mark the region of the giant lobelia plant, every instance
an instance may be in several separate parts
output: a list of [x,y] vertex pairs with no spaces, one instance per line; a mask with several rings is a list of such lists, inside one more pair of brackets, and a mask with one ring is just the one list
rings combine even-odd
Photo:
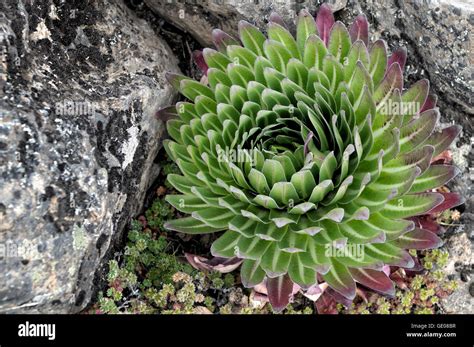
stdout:
[[382,268],[387,265],[411,269],[416,262],[406,250],[434,248],[441,245],[441,241],[422,217],[461,204],[459,194],[434,192],[459,172],[454,166],[432,164],[432,159],[448,147],[461,130],[457,125],[434,132],[439,117],[435,95],[429,94],[429,82],[422,79],[404,91],[402,73],[406,60],[406,49],[400,48],[389,56],[383,39],[369,44],[367,19],[360,14],[348,30],[341,22],[336,22],[329,7],[322,4],[315,20],[305,9],[298,15],[295,38],[278,15],[271,15],[266,36],[254,26],[244,21],[239,22],[239,40],[217,29],[213,33],[216,50],[206,48],[197,58],[207,77],[205,84],[180,75],[169,74],[168,79],[190,102],[181,102],[158,112],[165,119],[171,140],[164,142],[167,152],[180,168],[182,175],[169,174],[168,180],[181,194],[167,196],[168,203],[191,216],[167,222],[166,229],[189,234],[222,233],[211,246],[213,256],[242,259],[241,279],[244,286],[252,287],[265,280],[271,304],[276,311],[287,306],[294,282],[303,288],[312,288],[322,281],[334,292],[350,301],[356,296],[356,283],[388,295],[394,295],[394,285]]

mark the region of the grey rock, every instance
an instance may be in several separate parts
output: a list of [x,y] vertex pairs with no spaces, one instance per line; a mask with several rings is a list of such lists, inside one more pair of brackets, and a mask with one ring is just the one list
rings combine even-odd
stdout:
[[[471,272],[474,268],[474,255],[472,242],[464,231],[450,237],[445,245],[450,254],[448,263],[443,270],[448,276],[452,275],[457,282],[458,286],[454,293],[447,297],[442,299],[440,303],[446,313],[472,314],[474,311],[474,299],[470,293],[470,289],[471,283],[463,281],[462,274]],[[461,274],[457,271],[458,267],[462,267]]]
[[[200,43],[204,46],[212,46],[212,38],[211,33],[214,28],[218,28],[236,37],[238,33],[237,25],[240,20],[245,20],[258,26],[264,28],[271,13],[275,11],[291,26],[300,10],[305,7],[314,12],[316,5],[313,1],[293,1],[271,0],[255,1],[227,0],[211,0],[200,2],[186,1],[144,0],[148,7],[160,15],[168,22],[172,23],[180,29],[190,33]],[[339,8],[344,1],[338,0],[332,2]]]
[[154,116],[156,110],[175,101],[176,94],[164,79],[164,71],[178,72],[177,62],[166,43],[158,37],[145,21],[139,19],[120,1],[68,2],[7,0],[0,3],[0,37],[2,57],[0,67],[0,312],[27,312],[60,313],[77,312],[86,306],[94,292],[94,279],[104,259],[121,241],[124,227],[141,209],[146,191],[159,172],[153,162],[161,145],[164,127]]

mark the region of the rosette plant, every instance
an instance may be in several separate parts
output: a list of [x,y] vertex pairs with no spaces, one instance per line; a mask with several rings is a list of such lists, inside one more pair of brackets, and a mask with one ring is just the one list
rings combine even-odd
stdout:
[[189,100],[161,110],[158,114],[167,119],[167,129],[171,139],[164,142],[167,153],[178,165],[183,175],[170,174],[167,179],[181,194],[167,196],[167,201],[189,217],[168,221],[165,227],[169,230],[190,234],[221,233],[211,246],[211,254],[217,257],[242,259],[241,280],[244,286],[251,287],[265,281],[274,310],[281,310],[287,305],[294,283],[303,288],[313,288],[323,281],[337,294],[352,301],[356,294],[356,284],[390,295],[394,295],[394,284],[382,269],[386,266],[412,268],[416,263],[407,250],[434,248],[442,244],[433,226],[421,217],[461,204],[461,197],[454,193],[441,193],[434,191],[459,173],[454,166],[432,164],[432,159],[448,148],[460,131],[458,125],[435,131],[439,116],[435,95],[429,94],[429,82],[424,79],[403,90],[403,71],[406,60],[406,49],[400,48],[389,55],[384,40],[369,43],[367,18],[360,14],[348,29],[340,22],[336,22],[328,5],[322,5],[315,19],[304,9],[297,18],[295,37],[291,34],[280,17],[274,13],[270,18],[266,35],[248,22],[240,21],[238,39],[217,29],[212,32],[216,49],[205,48],[197,57],[206,77],[201,82],[175,74],[168,74],[168,80]]

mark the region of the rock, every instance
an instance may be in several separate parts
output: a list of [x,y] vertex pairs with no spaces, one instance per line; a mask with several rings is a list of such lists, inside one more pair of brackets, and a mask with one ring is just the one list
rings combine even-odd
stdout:
[[[212,38],[211,33],[214,28],[218,28],[236,37],[238,33],[237,29],[237,25],[240,20],[245,20],[253,23],[262,28],[264,28],[271,13],[275,11],[281,16],[288,25],[293,26],[295,17],[302,8],[307,8],[313,12],[315,11],[316,7],[312,1],[303,0],[303,1],[241,1],[237,0],[225,1],[206,1],[195,5],[194,2],[181,1],[149,0],[145,0],[146,5],[165,19],[184,31],[188,32],[200,43],[204,46],[212,46]],[[346,1],[336,0],[333,2],[336,8]]]
[[457,281],[458,287],[453,294],[441,300],[441,304],[446,313],[471,314],[474,310],[474,300],[470,294],[470,287],[472,284],[463,280],[463,274],[469,276],[469,272],[472,274],[474,267],[474,256],[472,243],[465,232],[461,232],[451,236],[447,241],[445,246],[449,253],[449,259],[448,263],[443,270],[447,276],[453,276],[456,281]]
[[0,181],[0,312],[24,312],[65,313],[76,312],[85,307],[94,293],[94,277],[104,259],[121,240],[124,227],[141,209],[146,191],[159,171],[153,162],[160,147],[164,126],[153,117],[156,110],[175,101],[176,94],[164,79],[164,71],[178,72],[177,62],[166,43],[157,36],[145,21],[139,19],[120,1],[68,2],[7,0],[0,3],[0,37],[3,58],[0,62],[0,162],[2,167]]

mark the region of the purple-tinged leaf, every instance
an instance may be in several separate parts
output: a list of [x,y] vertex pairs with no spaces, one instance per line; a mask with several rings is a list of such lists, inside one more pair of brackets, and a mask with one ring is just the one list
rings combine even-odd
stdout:
[[457,136],[458,136],[462,129],[459,125],[454,125],[449,127],[445,128],[440,132],[433,133],[425,142],[424,144],[428,144],[434,146],[435,150],[432,157],[436,157],[448,148]]
[[323,3],[320,7],[316,17],[316,25],[318,32],[319,37],[322,39],[326,46],[327,46],[329,39],[330,31],[335,22],[331,7],[327,3]]
[[283,19],[278,13],[274,12],[272,12],[269,17],[269,22],[277,23],[278,24],[285,28],[287,28],[287,27]]
[[204,75],[207,75],[208,68],[209,68],[207,64],[204,59],[203,52],[199,50],[197,50],[192,53],[192,55],[193,59],[197,67],[201,70]]
[[436,222],[436,221],[432,216],[426,215],[424,216],[420,216],[411,218],[409,219],[413,220],[418,228],[425,229],[435,233],[438,235],[444,233],[444,228]]
[[389,67],[385,76],[380,84],[376,89],[374,93],[374,100],[377,105],[383,105],[391,96],[396,89],[401,90],[403,89],[403,77],[401,69],[399,63],[394,63]]
[[353,278],[359,283],[371,289],[376,291],[393,297],[395,294],[395,288],[393,283],[390,279],[387,274],[382,271],[378,271],[370,269],[354,268],[348,268]]
[[407,251],[403,250],[402,250],[400,254],[400,256],[396,261],[392,262],[390,262],[390,265],[396,266],[398,267],[410,269],[414,267],[415,264],[413,258]]
[[169,72],[166,72],[165,75],[166,80],[177,90],[179,91],[181,90],[180,85],[181,81],[189,79],[189,78],[183,75],[173,73]]
[[425,102],[421,108],[420,113],[421,113],[427,110],[432,109],[436,107],[437,99],[438,99],[437,95],[433,94],[429,94],[425,101]]
[[437,213],[442,212],[445,210],[455,207],[464,203],[464,199],[460,194],[451,192],[449,193],[441,192],[437,194],[441,194],[444,198],[444,201],[443,201],[432,209],[427,212],[426,214],[433,214]]
[[216,271],[222,273],[227,273],[231,272],[240,266],[243,260],[235,257],[229,258],[216,257],[209,259],[189,253],[185,253],[185,256],[188,261],[195,269],[203,271]]
[[368,33],[369,25],[366,16],[363,14],[359,14],[355,19],[349,29],[349,33],[351,38],[351,41],[354,42],[358,40],[358,39],[362,40],[365,44],[367,47],[368,43]]
[[330,287],[329,287],[325,290],[325,294],[326,293],[333,297],[335,301],[341,304],[347,308],[350,308],[352,304],[353,300],[345,297]]
[[406,275],[411,276],[415,276],[413,275],[419,274],[425,271],[425,269],[421,263],[420,262],[417,256],[412,256],[414,262],[414,266],[412,268],[404,270],[406,274]]
[[409,249],[415,249],[419,250],[424,249],[432,249],[440,247],[444,242],[434,233],[430,231],[423,229],[417,228],[412,231],[406,233],[396,240],[393,241],[394,244],[402,248]]
[[164,108],[157,111],[155,117],[164,122],[166,122],[171,119],[175,119],[179,117],[176,108],[176,106],[172,105],[174,106],[169,106]]
[[459,174],[460,170],[456,167],[451,165],[434,165],[432,164],[421,176],[417,177],[414,183],[410,189],[410,193],[426,191],[440,187],[444,185]]
[[321,294],[322,292],[322,290],[319,284],[317,283],[309,287],[305,292],[305,294],[312,295]]
[[333,297],[325,291],[319,298],[315,303],[315,307],[319,315],[320,314],[338,314],[337,305],[337,303]]
[[403,71],[406,63],[407,57],[407,51],[405,47],[400,47],[392,53],[388,60],[388,67],[389,67],[396,62],[400,65],[401,70]]
[[405,271],[402,269],[400,269],[394,272],[390,275],[390,279],[395,282],[398,287],[403,290],[407,289],[408,287],[406,283],[407,281],[405,274]]
[[230,35],[219,29],[214,29],[212,32],[212,36],[213,42],[216,48],[221,52],[225,54],[227,46],[234,45],[240,45],[239,41]]
[[267,278],[267,288],[269,300],[275,312],[281,312],[288,304],[290,300],[290,296],[292,295],[293,287],[293,283],[287,274],[285,275],[273,278]]

